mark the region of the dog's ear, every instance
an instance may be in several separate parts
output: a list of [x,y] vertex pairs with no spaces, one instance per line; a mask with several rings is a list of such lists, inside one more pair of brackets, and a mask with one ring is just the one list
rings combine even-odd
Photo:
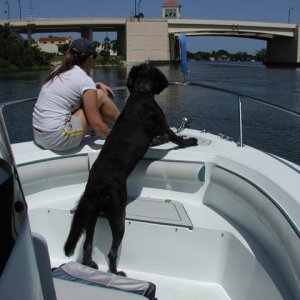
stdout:
[[134,84],[138,75],[139,66],[133,66],[130,71],[128,75],[127,82],[127,87],[129,91],[130,92],[131,92],[134,86]]
[[155,94],[159,94],[161,92],[167,87],[168,87],[169,83],[166,77],[159,69],[155,68],[154,73],[155,71],[154,90]]

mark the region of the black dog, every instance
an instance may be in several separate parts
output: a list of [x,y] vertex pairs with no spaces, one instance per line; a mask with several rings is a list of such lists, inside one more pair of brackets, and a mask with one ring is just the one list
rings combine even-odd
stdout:
[[97,269],[97,265],[92,259],[92,248],[94,231],[97,219],[100,213],[104,213],[108,220],[112,231],[113,241],[108,255],[109,261],[109,271],[113,273],[126,276],[124,272],[118,272],[116,263],[117,257],[117,252],[123,237],[125,228],[125,210],[127,199],[127,191],[126,182],[127,178],[138,162],[144,155],[154,139],[156,143],[171,141],[182,147],[195,146],[198,140],[194,138],[183,138],[178,136],[169,128],[164,114],[154,99],[154,95],[159,93],[169,85],[165,76],[156,68],[148,64],[141,65],[132,67],[128,76],[127,85],[130,95],[125,106],[107,139],[98,157],[91,168],[85,190],[78,203],[73,218],[70,232],[64,247],[65,255],[71,256],[81,235],[85,230],[86,236],[83,248],[83,264]]

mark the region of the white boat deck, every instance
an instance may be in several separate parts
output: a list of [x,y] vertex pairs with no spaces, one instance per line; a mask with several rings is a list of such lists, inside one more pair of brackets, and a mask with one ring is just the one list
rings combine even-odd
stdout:
[[[124,270],[129,277],[151,281],[157,286],[157,299],[265,299],[293,299],[291,289],[299,290],[299,284],[290,275],[289,267],[300,273],[297,255],[292,253],[300,246],[288,221],[295,225],[300,224],[300,204],[299,167],[292,163],[290,168],[266,154],[248,147],[238,148],[234,142],[229,142],[206,133],[197,133],[200,146],[172,151],[174,144],[167,144],[150,150],[128,179],[128,190],[130,202],[127,208],[126,230],[120,251],[119,269]],[[97,155],[103,141],[63,155],[41,149],[30,143],[12,145],[16,161],[28,204],[31,230],[43,234],[47,241],[53,267],[69,260],[63,253],[63,246],[69,230],[72,217],[70,211],[75,205],[84,189],[90,167]],[[93,256],[102,271],[107,269],[107,255],[111,242],[110,230],[106,220],[99,217],[95,233]],[[72,260],[81,261],[82,240],[80,241]],[[291,255],[297,263],[294,267],[288,265]],[[187,134],[196,135],[195,131],[187,130]],[[285,212],[291,219],[284,217]]]
[[[127,220],[125,234],[120,253],[119,269],[126,271],[128,277],[154,282],[157,290],[156,294],[158,299],[174,300],[179,299],[214,299],[219,300],[231,299],[227,294],[221,284],[217,282],[218,278],[225,270],[217,266],[231,251],[231,239],[236,239],[230,232],[207,229],[211,227],[222,227],[221,223],[233,231],[241,237],[236,230],[208,208],[204,206],[200,208],[203,212],[199,216],[205,227],[189,229],[180,227],[137,221]],[[52,266],[58,266],[68,261],[62,252],[63,244],[67,235],[71,218],[66,203],[73,204],[75,199],[67,201],[64,197],[42,208],[29,209],[29,214],[32,230],[41,233],[47,240],[50,253]],[[98,221],[95,237],[94,257],[99,265],[100,270],[107,271],[107,260],[106,256],[111,242],[107,221],[102,219]],[[245,240],[241,239],[249,250],[245,251],[245,247],[240,245],[240,241],[235,240],[236,246],[241,248],[245,257],[254,255]],[[80,241],[75,254],[71,259],[80,261],[81,255],[82,241]],[[181,277],[184,272],[187,278]],[[182,241],[180,245],[176,245],[178,241]],[[207,223],[209,219],[212,226]],[[193,275],[198,279],[193,280]],[[204,241],[207,245],[201,245]],[[216,224],[213,219],[218,220]],[[194,257],[199,255],[199,259]],[[198,261],[193,262],[194,258]]]

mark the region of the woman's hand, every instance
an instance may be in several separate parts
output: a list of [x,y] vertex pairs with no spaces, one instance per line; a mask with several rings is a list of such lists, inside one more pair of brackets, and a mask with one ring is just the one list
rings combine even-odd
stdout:
[[96,82],[96,87],[99,89],[103,90],[110,98],[114,98],[115,97],[113,92],[111,88],[103,83],[101,82]]

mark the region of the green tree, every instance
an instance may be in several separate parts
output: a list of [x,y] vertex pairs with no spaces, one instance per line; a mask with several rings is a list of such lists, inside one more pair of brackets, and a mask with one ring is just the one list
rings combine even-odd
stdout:
[[248,57],[249,56],[247,52],[237,52],[235,55],[236,59],[242,61],[246,61]]
[[267,53],[265,48],[262,49],[258,51],[256,51],[255,58],[255,60],[260,61],[265,61],[266,59],[266,57]]
[[28,42],[22,38],[22,36],[16,33],[11,26],[7,24],[8,25],[0,26],[0,68],[20,69],[24,68],[33,67],[49,66],[51,57],[50,55],[42,52],[36,47],[29,47]]
[[216,54],[218,57],[224,56],[228,56],[229,55],[228,51],[221,49],[217,51]]

